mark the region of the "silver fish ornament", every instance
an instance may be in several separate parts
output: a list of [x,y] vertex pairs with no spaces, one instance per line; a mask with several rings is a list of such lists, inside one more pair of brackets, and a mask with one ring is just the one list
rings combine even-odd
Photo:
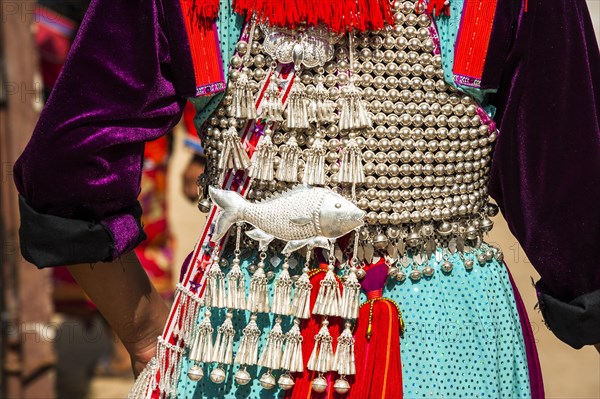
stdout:
[[331,241],[344,235],[362,225],[365,213],[344,197],[326,188],[301,185],[271,198],[255,203],[248,202],[242,196],[235,192],[209,187],[209,194],[213,202],[223,210],[217,219],[212,241],[216,242],[222,238],[234,223],[242,221],[251,224],[255,229],[248,231],[247,235],[260,243],[260,248],[265,249],[273,239],[288,241],[282,253],[289,254],[305,246],[312,248],[316,247],[329,248]]

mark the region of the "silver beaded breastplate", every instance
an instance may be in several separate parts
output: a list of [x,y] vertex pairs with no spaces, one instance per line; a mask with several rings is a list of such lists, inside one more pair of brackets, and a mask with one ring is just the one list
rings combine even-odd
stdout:
[[[407,247],[425,245],[436,247],[451,240],[480,242],[482,234],[490,230],[493,223],[487,217],[498,212],[494,204],[488,204],[487,183],[493,142],[497,134],[493,123],[471,97],[451,87],[444,81],[441,59],[432,36],[432,20],[413,2],[407,1],[394,4],[395,26],[378,32],[338,36],[316,28],[294,31],[257,26],[249,27],[237,45],[237,51],[232,60],[228,90],[220,106],[204,128],[204,144],[209,163],[209,183],[216,183],[225,169],[247,169],[253,179],[247,196],[248,200],[262,200],[300,183],[328,187],[350,199],[366,213],[366,224],[361,233],[361,241],[395,254],[404,252]],[[247,125],[248,120],[258,120],[265,134],[257,146],[253,164],[232,141],[234,134]]]

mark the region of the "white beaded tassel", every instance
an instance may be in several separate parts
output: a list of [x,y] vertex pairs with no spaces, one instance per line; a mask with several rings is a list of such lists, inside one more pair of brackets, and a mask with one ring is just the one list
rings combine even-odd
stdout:
[[317,314],[327,316],[339,316],[340,314],[341,292],[334,271],[335,267],[334,265],[335,259],[333,253],[333,246],[330,251],[328,270],[324,279],[320,281],[320,286],[313,310],[313,314]]
[[309,120],[308,105],[309,102],[306,96],[306,90],[304,84],[300,82],[299,77],[297,76],[289,95],[287,103],[287,129],[306,129],[310,128]]
[[217,336],[214,347],[211,360],[219,365],[210,373],[210,380],[217,384],[224,382],[225,378],[225,371],[222,366],[232,364],[233,360],[233,339],[235,335],[235,330],[232,321],[233,314],[228,311],[226,315],[226,318],[222,325],[217,329]]
[[346,393],[347,391],[342,392],[345,388],[349,389],[349,385],[345,378],[347,376],[356,374],[356,367],[354,349],[354,339],[352,333],[350,322],[346,322],[344,331],[343,331],[338,338],[338,343],[333,364],[334,364],[333,369],[339,373],[340,377],[335,383],[334,386],[338,393]]
[[299,160],[301,152],[294,134],[295,133],[291,133],[287,143],[279,147],[280,162],[277,170],[276,177],[277,180],[287,182],[298,182],[298,172]]
[[278,316],[275,321],[275,324],[269,333],[265,347],[259,359],[257,364],[263,367],[267,368],[267,370],[260,378],[261,386],[266,389],[272,389],[275,385],[275,379],[272,373],[272,371],[280,368],[282,357],[282,350],[285,336],[284,335],[281,326],[281,320]]
[[307,151],[306,161],[304,170],[303,183],[311,185],[324,185],[326,176],[325,169],[325,158],[326,156],[325,141],[321,139],[321,134],[316,132],[312,146]]
[[339,182],[344,183],[361,184],[365,182],[365,176],[362,161],[362,153],[359,147],[354,133],[350,133],[348,142],[342,151],[339,175]]
[[211,324],[211,313],[209,309],[206,309],[204,317],[197,329],[195,340],[189,355],[189,359],[194,362],[194,363],[188,372],[188,377],[193,381],[199,381],[204,375],[202,370],[199,366],[199,362],[210,362],[212,358],[212,352],[213,348],[212,339],[212,335],[214,330]]
[[240,256],[241,232],[241,224],[237,224],[236,231],[236,248],[234,251],[234,258],[232,262],[232,266],[225,279],[228,284],[226,306],[230,309],[237,309],[241,310],[246,309],[246,291],[245,276],[241,268],[239,254]]
[[319,372],[318,377],[314,379],[311,385],[313,390],[317,392],[324,392],[327,386],[327,382],[322,374],[333,370],[333,363],[334,357],[332,341],[333,341],[328,329],[329,322],[325,317],[322,322],[322,326],[315,338],[315,344],[307,365],[307,369]]
[[265,128],[265,133],[262,139],[256,149],[256,155],[253,159],[249,172],[249,177],[255,179],[265,181],[272,181],[274,177],[274,164],[276,149],[272,142],[271,137],[272,132],[270,128]]
[[225,298],[226,296],[224,276],[223,272],[221,270],[219,262],[219,256],[214,255],[210,267],[207,273],[204,296],[204,302],[207,307],[215,307],[222,308],[226,306],[226,302]]
[[223,144],[223,148],[218,163],[218,169],[223,170],[231,169],[238,170],[245,170],[251,166],[251,162],[246,151],[241,142],[237,131],[235,127],[235,122],[230,122],[231,126],[222,134],[221,139]]
[[268,279],[264,271],[265,264],[263,263],[266,256],[266,252],[260,252],[260,259],[255,272],[251,278],[250,285],[250,291],[247,303],[247,310],[253,313],[257,312],[266,313],[270,311],[268,287]]
[[292,289],[292,285],[293,283],[289,271],[288,257],[286,257],[282,266],[282,270],[274,282],[274,292],[271,310],[273,314],[286,315],[290,315],[291,311]]
[[302,274],[294,284],[294,295],[291,308],[291,314],[295,317],[302,319],[308,319],[310,316],[310,295],[312,287],[308,273],[309,271],[308,267],[305,267]]
[[257,316],[256,314],[251,314],[249,323],[242,331],[242,335],[241,342],[233,363],[240,364],[240,368],[235,375],[235,380],[238,385],[246,385],[251,381],[251,377],[246,368],[248,366],[256,365],[258,357],[258,345],[261,332],[256,322]]

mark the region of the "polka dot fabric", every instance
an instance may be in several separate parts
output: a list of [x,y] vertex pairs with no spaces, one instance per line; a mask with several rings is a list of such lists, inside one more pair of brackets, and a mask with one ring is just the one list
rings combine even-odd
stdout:
[[466,271],[455,255],[451,260],[454,265],[452,273],[447,275],[437,272],[428,281],[396,283],[389,283],[385,295],[396,300],[401,309],[406,327],[401,340],[401,353],[405,398],[530,398],[529,378],[522,331],[510,281],[504,265],[494,260],[483,265],[476,263],[471,271]]

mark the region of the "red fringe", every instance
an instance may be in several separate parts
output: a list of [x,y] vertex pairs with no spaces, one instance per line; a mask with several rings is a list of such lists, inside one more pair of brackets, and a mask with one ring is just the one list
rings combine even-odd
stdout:
[[305,24],[312,26],[322,23],[337,33],[341,33],[352,30],[362,31],[383,29],[385,25],[393,25],[394,21],[390,0],[322,0],[318,1],[304,0],[234,0],[234,10],[241,15],[245,14],[248,19],[255,15],[258,22],[266,22],[275,26],[286,27],[292,29]]
[[450,9],[449,4],[445,4],[445,0],[429,0],[427,6],[427,13],[433,16],[439,16],[443,14],[447,16],[450,16]]
[[360,310],[358,322],[355,333],[355,356],[357,368],[357,373],[347,398],[350,399],[399,399],[403,398],[402,389],[402,380],[399,337],[401,329],[398,312],[394,303],[387,300],[376,300],[373,304],[372,319],[371,323],[372,327],[370,339],[366,338],[369,324],[370,302],[363,305]]
[[[324,399],[338,396],[333,389],[333,384],[335,380],[335,373],[327,373],[328,387],[326,391],[320,394],[312,391],[311,383],[318,373],[305,369],[309,359],[315,343],[314,337],[320,330],[323,317],[314,314],[311,318],[302,321],[300,328],[303,339],[302,348],[305,371],[294,375],[295,379],[295,384],[294,388],[286,392],[285,398],[298,399]],[[333,339],[334,352],[337,345],[337,340],[342,330],[343,325],[341,319],[337,317],[329,317],[329,331]],[[316,299],[320,285],[326,274],[325,272],[320,272],[309,278],[313,286],[311,293],[310,304],[312,310]]]
[[220,4],[219,0],[181,0],[181,2],[185,4],[185,9],[193,10],[192,11],[197,22],[212,22],[217,19]]

